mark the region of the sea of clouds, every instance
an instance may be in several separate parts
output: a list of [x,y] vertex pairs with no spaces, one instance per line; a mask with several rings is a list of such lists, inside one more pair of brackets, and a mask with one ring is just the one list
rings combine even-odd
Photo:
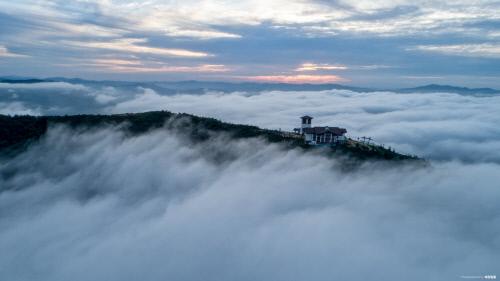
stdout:
[[[500,120],[500,96],[467,96],[449,93],[421,94],[400,94],[388,92],[358,93],[347,91],[296,92],[218,93],[166,95],[148,88],[122,90],[111,87],[94,88],[66,83],[69,87],[45,88],[36,94],[21,87],[6,88],[0,109],[9,114],[24,114],[30,110],[39,114],[70,112],[119,113],[162,109],[216,117],[228,122],[253,124],[268,128],[290,129],[297,125],[298,115],[314,115],[314,124],[346,127],[352,136],[370,136],[401,151],[418,154],[431,159],[428,167],[403,164],[366,163],[361,169],[346,173],[338,169],[338,163],[317,153],[305,154],[299,150],[286,150],[257,139],[230,142],[222,136],[209,143],[193,144],[175,132],[162,129],[128,138],[117,128],[108,127],[87,131],[77,131],[62,127],[53,127],[41,141],[15,158],[0,163],[0,279],[13,280],[337,280],[461,280],[461,276],[498,274],[500,255],[500,129],[496,125]],[[225,161],[216,161],[217,152],[233,155]],[[54,96],[66,96],[67,100],[49,101]]]
[[74,84],[63,82],[47,82],[32,84],[14,84],[0,83],[0,114],[25,114],[40,115],[98,113],[105,114],[167,110],[175,112],[183,112],[220,119],[227,122],[256,125],[266,128],[292,131],[294,127],[300,126],[299,117],[305,114],[313,116],[313,125],[324,126],[338,126],[346,128],[351,137],[356,138],[365,136],[373,138],[376,142],[396,149],[404,153],[420,155],[429,159],[446,161],[457,160],[469,163],[474,162],[500,162],[500,95],[463,95],[452,93],[414,93],[404,94],[392,92],[355,92],[346,90],[308,91],[219,92],[207,91],[203,94],[174,93],[142,87],[115,86],[103,84],[95,85]]

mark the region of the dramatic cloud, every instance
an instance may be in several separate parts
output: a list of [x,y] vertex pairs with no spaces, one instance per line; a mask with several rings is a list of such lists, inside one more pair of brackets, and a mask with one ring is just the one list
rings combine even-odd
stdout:
[[209,30],[210,26],[257,25],[269,22],[275,26],[296,27],[300,31],[313,31],[315,35],[328,34],[335,34],[341,32],[370,33],[385,35],[393,35],[427,33],[439,33],[468,31],[474,31],[478,27],[470,27],[466,24],[489,20],[499,20],[494,8],[499,6],[496,1],[476,1],[473,6],[467,1],[456,1],[450,4],[427,1],[407,2],[409,1],[360,1],[303,1],[299,0],[287,1],[280,0],[266,1],[246,0],[237,2],[217,1],[175,1],[167,3],[160,1],[151,1],[143,3],[135,2],[96,2],[100,10],[105,14],[119,15],[125,18],[137,18],[139,28],[150,30],[168,30],[169,26],[179,30],[191,30],[193,26],[202,26]]
[[[238,77],[257,76],[289,76],[297,73],[290,70],[309,71],[342,70],[343,82],[358,86],[409,86],[413,83],[399,76],[443,77],[443,83],[480,87],[499,87],[498,46],[499,2],[493,0],[440,2],[436,1],[375,1],[263,0],[223,1],[216,0],[185,1],[55,1],[20,0],[0,2],[0,26],[6,31],[0,34],[0,45],[10,47],[9,51],[0,50],[0,75],[80,77],[90,79],[129,80],[225,80],[238,81]],[[124,59],[125,55],[141,61],[154,60],[165,66],[134,68],[129,66],[113,68],[81,67],[80,61],[90,62],[102,59]],[[195,65],[232,65],[223,76],[217,71],[200,71]],[[423,83],[432,83],[432,79],[421,79]],[[191,67],[176,71],[173,67]],[[463,56],[459,60],[449,54]],[[378,65],[390,67],[361,67]],[[299,66],[306,61],[311,65]],[[290,78],[280,77],[281,82]]]
[[[500,180],[498,164],[464,165],[452,162],[433,165],[427,168],[404,165],[397,167],[369,163],[359,171],[344,174],[336,169],[337,163],[318,154],[305,155],[298,150],[288,151],[258,140],[231,142],[224,138],[206,144],[192,145],[173,131],[160,130],[130,139],[114,128],[83,132],[53,127],[43,141],[16,158],[0,165],[0,275],[9,280],[126,280],[130,279],[163,280],[329,280],[335,278],[346,280],[457,280],[464,275],[497,274],[500,246],[498,239],[500,228],[497,184]],[[222,153],[233,156],[221,163],[211,156]]]

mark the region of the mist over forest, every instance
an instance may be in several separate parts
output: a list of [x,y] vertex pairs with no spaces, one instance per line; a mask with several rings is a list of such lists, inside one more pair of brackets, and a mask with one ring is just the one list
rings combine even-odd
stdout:
[[[344,89],[289,91],[285,90],[170,92],[155,87],[57,82],[25,84],[0,83],[0,113],[10,115],[108,114],[166,110],[216,118],[225,121],[288,131],[299,125],[299,116],[310,114],[315,125],[345,127],[352,138],[370,136],[377,142],[404,152],[426,158],[430,164],[425,166],[404,162],[396,165],[379,161],[367,161],[361,168],[346,172],[339,167],[339,161],[320,153],[304,153],[300,148],[284,149],[282,145],[255,138],[232,140],[222,133],[209,142],[193,143],[180,134],[182,127],[157,129],[133,136],[127,135],[118,125],[78,130],[64,125],[50,127],[45,135],[18,155],[0,158],[0,275],[10,280],[393,280],[458,280],[460,276],[497,273],[500,256],[500,190],[497,185],[500,180],[500,95],[467,95],[447,92],[425,93],[367,92]],[[231,156],[221,161],[217,157],[221,152]]]
[[[290,90],[262,90],[264,84],[257,84],[259,91],[247,90],[253,87],[240,86],[243,90],[237,91],[238,85],[214,87],[222,90],[201,89],[186,82],[180,85],[164,83],[97,82],[79,80],[75,82],[0,83],[0,114],[15,115],[45,115],[104,114],[142,112],[156,110],[166,110],[216,118],[226,122],[254,125],[264,128],[290,131],[300,125],[299,117],[305,114],[313,116],[313,126],[337,126],[347,128],[349,136],[355,138],[364,136],[371,137],[377,142],[404,152],[435,160],[457,160],[469,162],[500,162],[500,113],[500,94],[466,94],[453,92],[451,87],[447,88],[450,92],[417,92],[399,93],[387,91],[356,91],[344,89],[294,91]],[[273,89],[272,83],[267,88]],[[318,86],[308,86],[313,89]]]

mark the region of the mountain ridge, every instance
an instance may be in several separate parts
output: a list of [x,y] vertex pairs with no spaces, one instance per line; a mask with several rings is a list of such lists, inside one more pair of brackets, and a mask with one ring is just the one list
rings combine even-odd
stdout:
[[62,125],[78,131],[100,128],[111,126],[118,128],[131,136],[143,134],[152,130],[165,130],[187,138],[194,144],[210,141],[216,136],[224,135],[233,140],[256,138],[260,138],[270,143],[278,143],[284,148],[298,148],[308,151],[326,151],[327,155],[348,160],[350,166],[361,164],[365,160],[397,161],[404,160],[423,160],[415,156],[406,155],[384,147],[371,144],[367,144],[348,139],[346,143],[332,147],[319,148],[315,146],[307,145],[299,135],[278,130],[263,129],[256,126],[227,123],[213,118],[201,117],[185,113],[174,113],[167,111],[152,111],[151,112],[102,115],[93,115],[89,114],[81,115],[49,116],[14,116],[0,115],[0,155],[9,156],[16,155],[41,139],[52,126]]
[[407,88],[373,88],[350,86],[335,83],[317,84],[266,83],[250,82],[233,82],[211,81],[186,80],[178,81],[127,81],[105,80],[89,80],[78,78],[52,77],[46,78],[21,77],[17,78],[14,76],[4,76],[0,78],[0,83],[10,83],[14,84],[27,83],[60,82],[118,86],[154,86],[168,90],[174,91],[201,92],[208,90],[225,92],[244,91],[249,91],[253,92],[278,90],[285,91],[313,91],[330,90],[334,89],[339,90],[348,90],[356,92],[369,92],[388,91],[400,93],[426,93],[445,92],[463,94],[500,94],[500,90],[486,87],[476,88],[449,85],[431,84]]

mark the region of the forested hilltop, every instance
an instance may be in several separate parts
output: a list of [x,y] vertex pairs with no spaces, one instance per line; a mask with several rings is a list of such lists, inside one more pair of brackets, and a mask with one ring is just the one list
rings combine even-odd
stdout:
[[[132,136],[140,134],[156,129],[164,129],[188,138],[191,144],[195,144],[208,141],[212,138],[225,133],[230,139],[261,138],[271,143],[280,143],[286,148],[301,148],[307,151],[315,151],[319,149],[308,145],[297,135],[280,131],[264,129],[254,126],[227,123],[213,118],[206,118],[183,113],[174,113],[166,111],[156,111],[152,112],[105,115],[40,116],[12,116],[0,115],[0,154],[4,156],[12,156],[24,150],[32,144],[37,142],[47,131],[51,126],[64,125],[70,128],[81,130],[89,130],[107,126],[118,126],[128,135]],[[401,154],[389,149],[374,145],[368,145],[349,139],[346,143],[333,148],[321,148],[327,151],[329,156],[357,161],[362,160],[422,160],[415,156]]]

